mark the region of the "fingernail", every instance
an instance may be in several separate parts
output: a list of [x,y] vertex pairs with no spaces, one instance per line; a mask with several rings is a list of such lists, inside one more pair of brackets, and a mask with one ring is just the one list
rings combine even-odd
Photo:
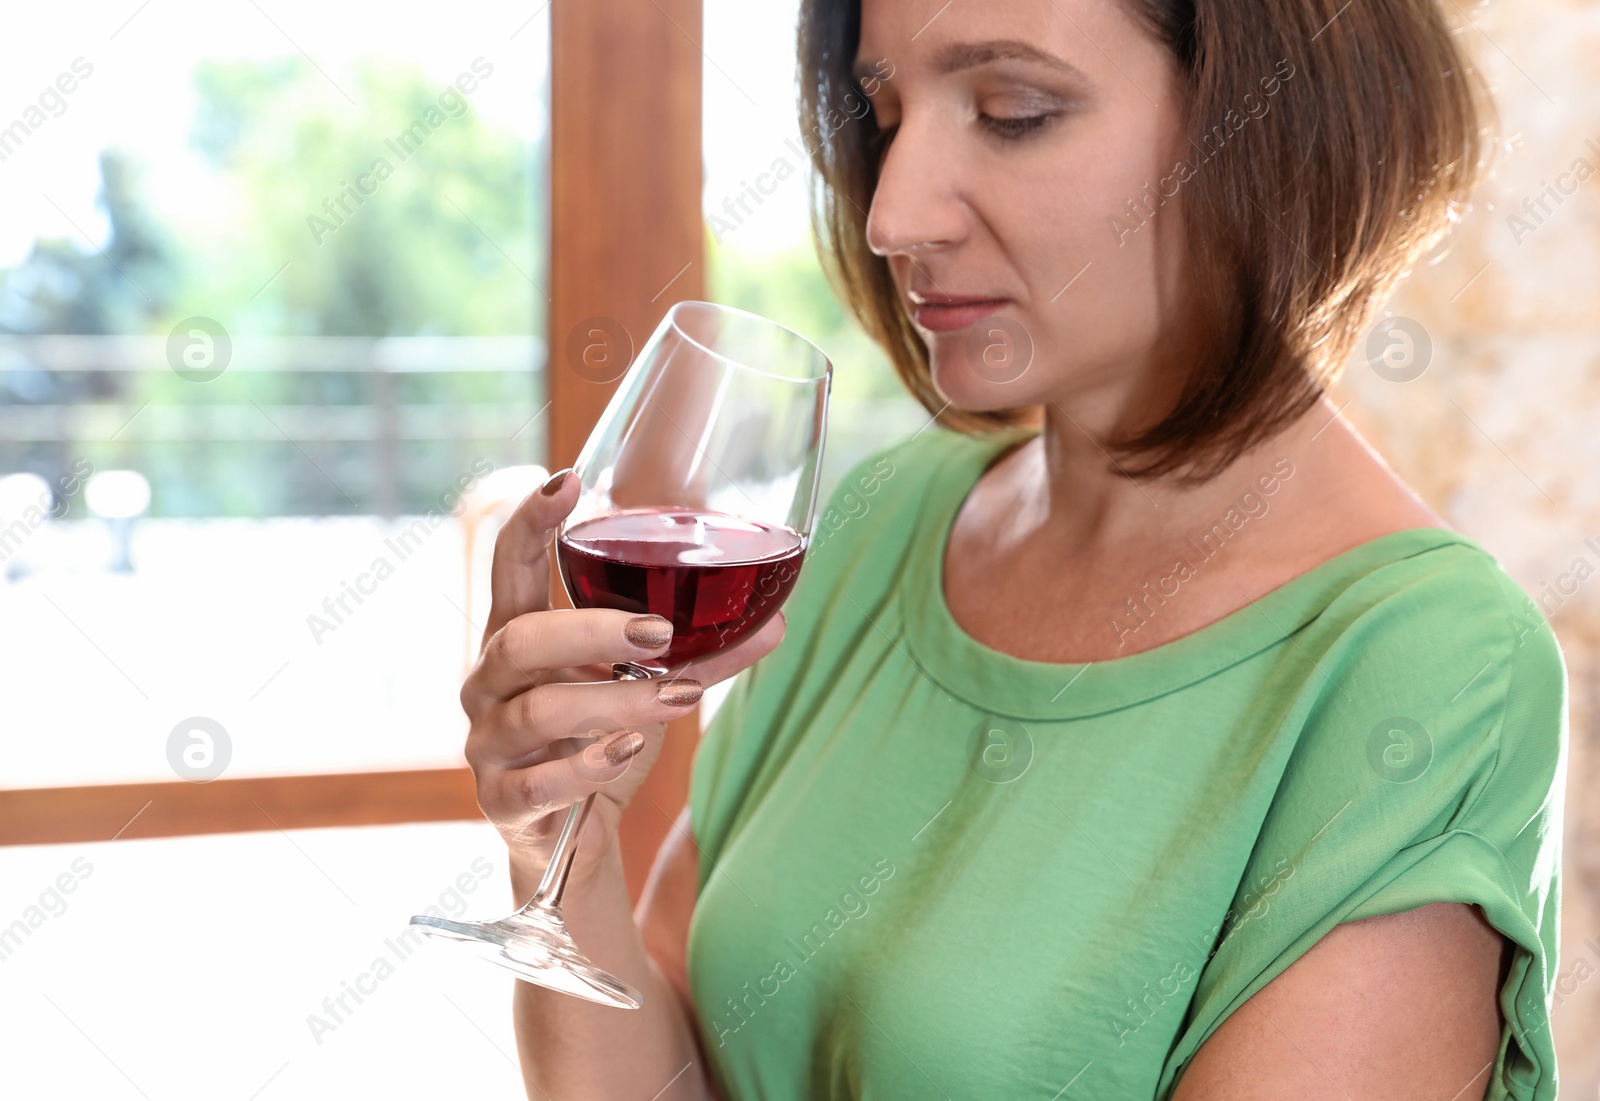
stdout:
[[645,737],[637,731],[626,731],[613,736],[603,743],[604,755],[607,761],[613,765],[621,764],[639,753],[645,745]]
[[552,496],[557,493],[570,473],[572,468],[567,468],[553,475],[540,488],[541,495]]
[[671,641],[673,633],[671,621],[659,615],[644,615],[632,618],[624,627],[625,638],[633,645],[646,649],[657,649]]
[[664,681],[658,689],[657,696],[659,702],[673,706],[688,706],[697,702],[703,694],[704,688],[703,683],[690,679]]

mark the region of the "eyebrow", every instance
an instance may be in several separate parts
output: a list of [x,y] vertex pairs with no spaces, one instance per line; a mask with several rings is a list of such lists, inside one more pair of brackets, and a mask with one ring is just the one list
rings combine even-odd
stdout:
[[[1089,78],[1082,70],[1063,59],[1020,40],[999,39],[973,43],[956,43],[942,49],[935,57],[934,67],[937,72],[949,74],[997,61],[1016,60],[1040,64],[1085,83]],[[858,83],[876,74],[872,63],[863,60],[856,62],[851,73]]]

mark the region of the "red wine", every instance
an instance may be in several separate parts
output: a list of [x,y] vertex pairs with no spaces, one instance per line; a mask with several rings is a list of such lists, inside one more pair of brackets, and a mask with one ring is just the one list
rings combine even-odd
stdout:
[[657,614],[672,621],[675,636],[666,653],[646,665],[669,666],[729,647],[760,627],[777,612],[795,583],[805,550],[802,537],[790,529],[708,511],[642,509],[621,511],[574,524],[558,538],[557,553],[562,576],[574,606],[614,608],[638,614]]

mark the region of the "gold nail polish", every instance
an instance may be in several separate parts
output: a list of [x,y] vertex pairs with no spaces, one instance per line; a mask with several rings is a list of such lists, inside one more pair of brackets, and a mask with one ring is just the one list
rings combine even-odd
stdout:
[[541,494],[545,496],[553,496],[559,491],[567,477],[572,472],[569,468],[553,474],[540,489]]
[[624,627],[625,638],[633,645],[646,649],[657,649],[669,642],[673,634],[671,622],[662,616],[654,615],[635,616]]
[[644,735],[636,731],[625,731],[610,738],[603,746],[605,759],[612,765],[618,765],[638,754],[644,748],[645,740]]
[[662,682],[657,692],[657,701],[673,706],[689,706],[699,701],[703,694],[704,686],[699,681],[686,680],[671,680]]

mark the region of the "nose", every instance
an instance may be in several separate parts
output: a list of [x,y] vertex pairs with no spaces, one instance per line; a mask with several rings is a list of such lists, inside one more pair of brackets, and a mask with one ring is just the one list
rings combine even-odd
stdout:
[[867,244],[877,256],[908,255],[917,258],[958,244],[968,232],[969,210],[960,197],[953,148],[926,124],[912,125],[908,117],[896,130],[880,167],[867,221]]

